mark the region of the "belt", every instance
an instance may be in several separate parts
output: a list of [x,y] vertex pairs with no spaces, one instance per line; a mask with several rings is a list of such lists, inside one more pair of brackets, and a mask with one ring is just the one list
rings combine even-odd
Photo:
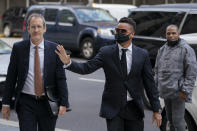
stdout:
[[30,98],[36,100],[46,100],[48,98],[44,95],[40,96],[37,96],[29,94],[21,93],[22,98],[23,97]]

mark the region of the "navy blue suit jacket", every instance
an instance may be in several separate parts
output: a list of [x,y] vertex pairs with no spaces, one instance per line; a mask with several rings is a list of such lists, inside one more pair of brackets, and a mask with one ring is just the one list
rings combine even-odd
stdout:
[[[11,55],[7,75],[6,82],[6,86],[4,91],[3,100],[3,104],[7,104],[10,105],[12,96],[14,95],[15,97],[15,105],[17,108],[17,103],[19,98],[20,100],[20,95],[22,90],[24,86],[25,81],[27,77],[29,65],[30,44],[30,40],[25,40],[27,41],[22,41],[14,44]],[[44,88],[46,88],[46,86],[54,86],[60,99],[60,105],[68,107],[69,106],[68,99],[68,92],[66,80],[65,72],[63,68],[63,64],[60,60],[58,56],[55,52],[55,51],[57,44],[45,40],[44,43],[44,72],[43,70],[44,76],[43,75],[44,83]]]
[[139,48],[134,45],[132,47],[132,65],[131,70],[125,81],[121,69],[119,53],[118,44],[113,44],[115,45],[106,46],[100,49],[97,55],[92,59],[85,63],[77,63],[73,61],[71,65],[67,69],[74,72],[82,74],[86,74],[91,73],[100,68],[104,69],[106,80],[102,98],[102,102],[100,112],[100,116],[106,118],[110,119],[117,115],[122,107],[125,100],[124,98],[126,93],[125,89],[127,89],[129,92],[140,112],[142,117],[144,117],[144,109],[142,97],[142,87],[144,86],[151,104],[154,112],[158,112],[161,107],[160,105],[158,91],[155,86],[154,79],[152,73],[152,69],[148,53],[146,50]]

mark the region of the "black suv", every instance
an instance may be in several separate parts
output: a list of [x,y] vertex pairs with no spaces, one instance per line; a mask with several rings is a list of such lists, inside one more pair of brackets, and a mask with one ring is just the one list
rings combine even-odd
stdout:
[[11,8],[4,12],[3,16],[2,17],[2,26],[3,32],[6,37],[12,36],[14,32],[15,33],[20,33],[20,35],[23,31],[23,25],[24,19],[26,12],[26,8],[24,7],[14,7],[12,8]]
[[[45,18],[47,27],[47,31],[45,34],[45,39],[59,43],[63,45],[68,50],[80,52],[84,58],[89,59],[93,57],[96,53],[100,47],[111,44],[114,44],[114,38],[113,31],[117,23],[116,19],[111,16],[108,12],[102,9],[83,6],[59,5],[34,5],[29,8],[26,15],[25,20],[27,21],[27,18],[33,13],[38,13],[42,14]],[[25,31],[23,36],[24,40],[29,38],[27,31]],[[26,24],[27,27],[27,22]]]
[[139,8],[133,9],[129,16],[129,17],[133,18],[136,22],[137,27],[136,28],[136,32],[133,41],[137,46],[147,49],[149,51],[152,64],[152,66],[154,66],[157,53],[158,49],[166,42],[165,34],[166,28],[169,24],[175,24],[179,27],[180,37],[186,40],[194,49],[197,54],[197,4],[191,3],[193,4],[174,4],[158,5],[146,6],[142,6]]

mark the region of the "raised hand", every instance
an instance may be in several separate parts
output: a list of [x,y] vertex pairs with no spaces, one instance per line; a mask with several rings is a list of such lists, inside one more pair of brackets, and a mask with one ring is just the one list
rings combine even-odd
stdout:
[[59,57],[62,62],[66,65],[70,63],[70,55],[67,55],[67,54],[63,46],[62,45],[58,45],[57,48],[57,50],[55,50],[56,53]]

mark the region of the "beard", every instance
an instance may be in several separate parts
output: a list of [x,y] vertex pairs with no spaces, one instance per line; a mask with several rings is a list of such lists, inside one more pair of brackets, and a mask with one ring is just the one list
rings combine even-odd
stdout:
[[180,38],[176,39],[178,40],[167,40],[167,45],[173,47],[179,44]]

